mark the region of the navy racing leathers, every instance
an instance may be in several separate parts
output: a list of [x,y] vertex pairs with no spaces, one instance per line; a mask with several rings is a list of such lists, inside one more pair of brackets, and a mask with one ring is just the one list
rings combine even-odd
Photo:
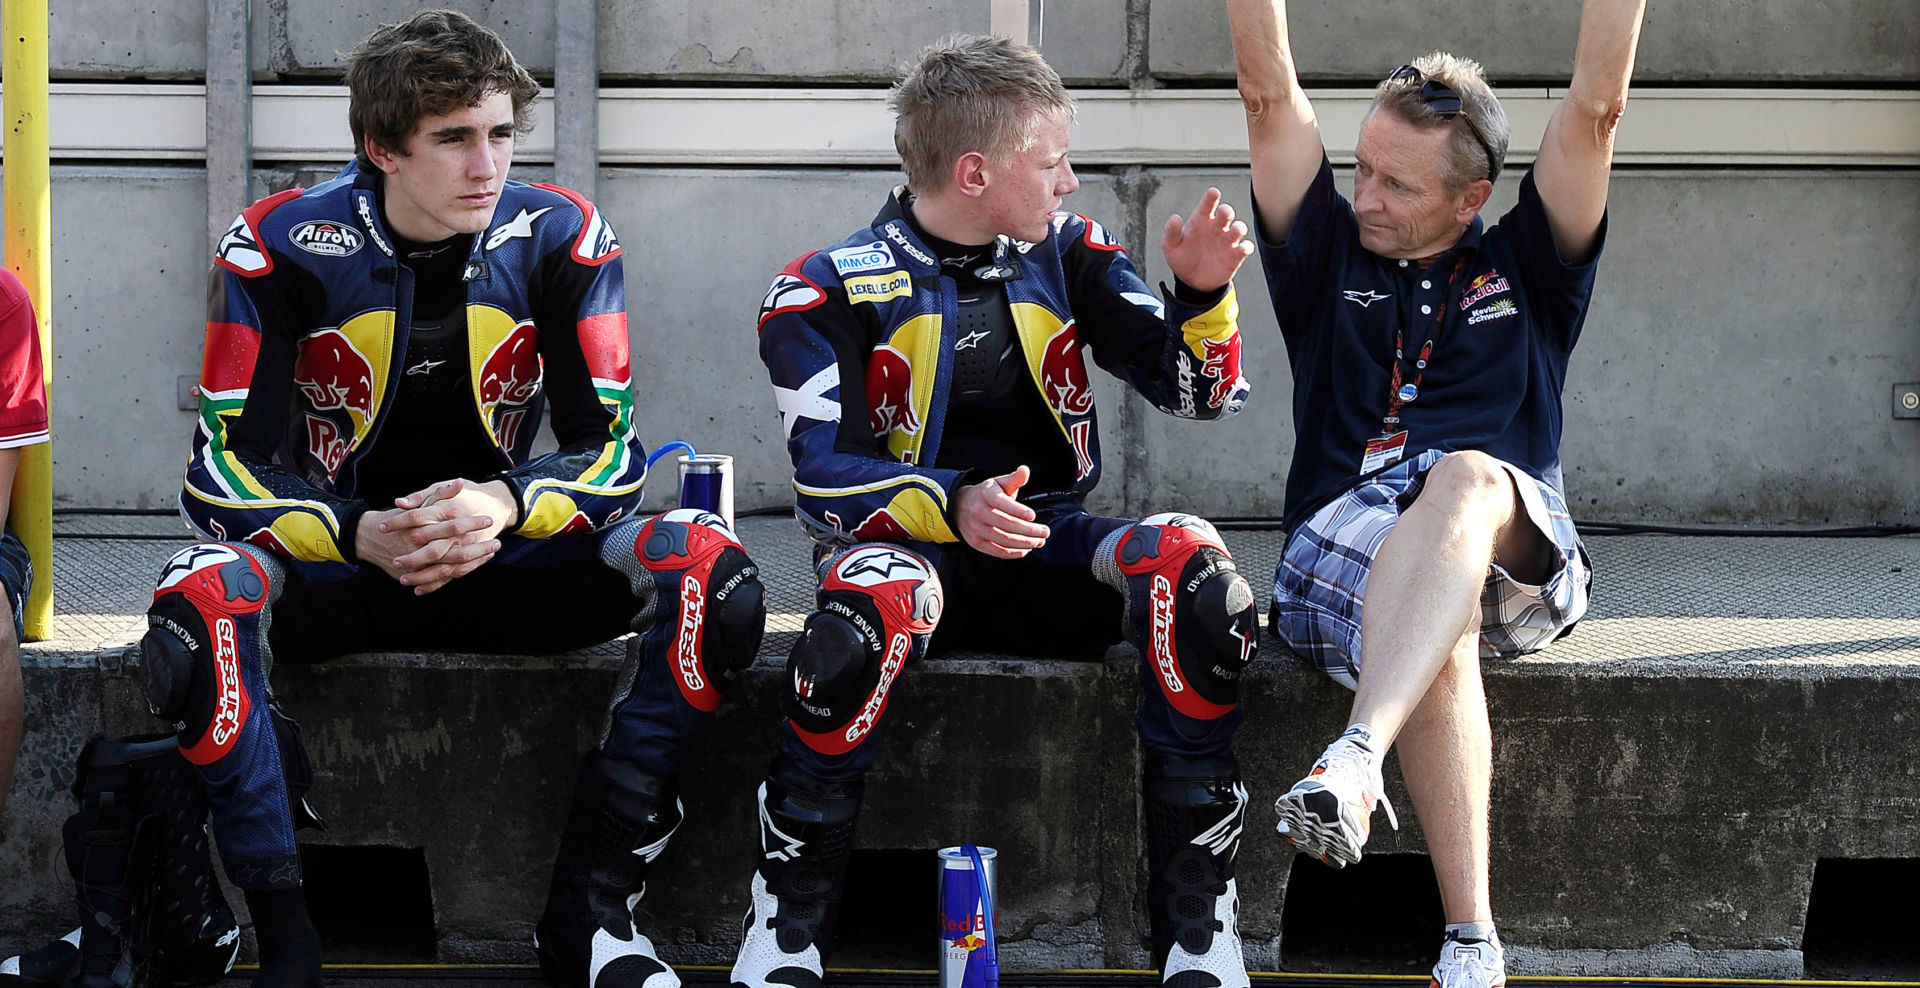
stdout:
[[[905,218],[897,189],[872,223],[833,247],[801,256],[776,277],[760,312],[760,350],[771,376],[795,473],[796,512],[818,540],[834,545],[873,540],[947,543],[959,540],[952,519],[952,496],[965,471],[934,467],[944,431],[956,338],[957,292]],[[1087,358],[1128,381],[1154,406],[1178,417],[1221,419],[1239,412],[1251,388],[1241,375],[1237,304],[1232,289],[1204,308],[1156,296],[1106,229],[1085,216],[1059,211],[1045,243],[1029,244],[1001,238],[995,256],[1029,373],[1058,430],[1058,455],[1071,458],[1071,495],[1082,496],[1097,484],[1102,466]]]

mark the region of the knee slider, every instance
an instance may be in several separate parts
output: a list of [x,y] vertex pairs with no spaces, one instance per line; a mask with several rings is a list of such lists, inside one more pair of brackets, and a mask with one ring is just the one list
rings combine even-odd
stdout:
[[193,696],[196,677],[210,677],[212,661],[205,624],[199,612],[178,595],[170,595],[155,602],[148,612],[149,627],[137,647],[144,692],[151,713],[171,723],[187,720],[187,709]]
[[1252,593],[1212,525],[1197,516],[1173,513],[1153,515],[1130,527],[1111,533],[1094,554],[1094,575],[1120,592],[1126,600],[1127,632],[1173,707],[1185,715],[1206,721],[1225,715],[1237,701],[1240,673],[1252,661],[1257,649],[1257,615]]
[[851,722],[872,684],[877,665],[871,658],[874,642],[871,623],[837,609],[824,609],[809,615],[800,638],[788,656],[787,673],[789,692],[786,703],[788,716],[799,727],[815,734],[829,734]]
[[1192,648],[1182,648],[1183,659],[1192,680],[1201,693],[1216,702],[1231,703],[1237,700],[1240,675],[1257,655],[1258,615],[1250,585],[1236,569],[1231,559],[1207,549],[1195,555],[1208,558],[1202,572],[1211,567],[1215,572],[1199,580],[1198,586],[1183,603],[1198,633],[1191,640]]
[[[285,571],[271,555],[249,544],[207,543],[182,549],[164,564],[149,612],[149,628],[139,644],[139,663],[149,709],[159,717],[184,725],[180,735],[184,754],[203,764],[229,751],[252,702],[240,668],[244,661],[256,662],[263,680],[271,664],[264,633],[264,615],[281,590]],[[211,735],[211,747],[200,746]]]
[[756,566],[742,549],[732,545],[723,550],[713,568],[708,582],[711,605],[703,652],[723,672],[743,670],[753,663],[759,652],[766,621],[766,594]]
[[875,728],[884,711],[894,683],[907,662],[922,655],[944,605],[939,577],[923,557],[898,546],[868,543],[828,557],[823,565],[818,605],[789,658],[789,719],[803,742],[822,754],[835,755],[853,750]]

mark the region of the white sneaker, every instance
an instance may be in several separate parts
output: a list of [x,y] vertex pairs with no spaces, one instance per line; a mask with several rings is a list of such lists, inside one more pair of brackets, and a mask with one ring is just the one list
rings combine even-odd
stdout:
[[1370,832],[1370,818],[1376,805],[1385,809],[1393,829],[1398,830],[1397,818],[1389,801],[1384,797],[1380,761],[1357,733],[1350,731],[1328,747],[1307,776],[1275,802],[1280,819],[1275,829],[1300,851],[1338,869],[1359,861]]
[[1449,933],[1443,944],[1438,961],[1432,971],[1430,988],[1502,988],[1506,983],[1504,951],[1497,938],[1488,940],[1461,940]]

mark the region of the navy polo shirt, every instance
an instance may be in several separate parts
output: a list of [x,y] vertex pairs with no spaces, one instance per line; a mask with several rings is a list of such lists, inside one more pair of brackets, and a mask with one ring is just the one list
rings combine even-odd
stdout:
[[1396,328],[1405,335],[1404,379],[1411,380],[1418,351],[1431,335],[1435,345],[1414,399],[1401,408],[1399,428],[1408,433],[1401,461],[1428,450],[1478,450],[1513,464],[1563,493],[1558,447],[1562,423],[1561,398],[1569,356],[1584,322],[1605,229],[1604,219],[1592,260],[1573,266],[1560,259],[1530,168],[1522,180],[1517,204],[1488,230],[1477,216],[1456,246],[1423,269],[1415,262],[1383,258],[1361,247],[1357,214],[1335,187],[1332,166],[1325,158],[1284,241],[1274,242],[1265,228],[1258,231],[1261,260],[1293,370],[1296,442],[1286,488],[1284,523],[1289,531],[1360,481],[1366,444],[1386,433]]

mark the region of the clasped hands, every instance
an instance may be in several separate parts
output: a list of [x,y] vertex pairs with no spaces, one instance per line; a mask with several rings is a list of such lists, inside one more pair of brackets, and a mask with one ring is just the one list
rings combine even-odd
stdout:
[[418,595],[434,592],[454,579],[469,574],[494,557],[502,545],[497,536],[518,520],[518,506],[509,487],[502,481],[477,482],[456,477],[397,499],[393,509],[367,512],[361,517],[356,535],[356,552],[363,562],[376,566]]

